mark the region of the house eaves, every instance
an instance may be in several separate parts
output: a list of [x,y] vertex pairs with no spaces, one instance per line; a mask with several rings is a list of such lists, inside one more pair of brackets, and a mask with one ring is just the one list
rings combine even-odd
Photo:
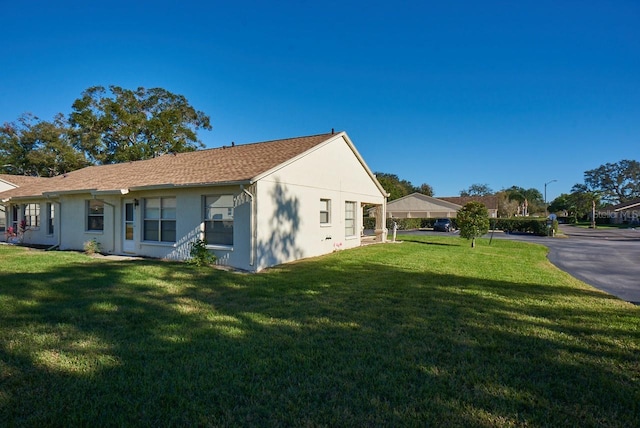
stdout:
[[640,201],[636,201],[626,205],[620,206],[619,207],[614,209],[614,212],[617,212],[626,210],[640,206]]

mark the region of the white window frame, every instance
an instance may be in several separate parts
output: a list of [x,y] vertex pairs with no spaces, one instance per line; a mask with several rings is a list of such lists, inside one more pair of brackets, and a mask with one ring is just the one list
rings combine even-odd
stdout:
[[24,205],[23,206],[23,218],[25,222],[26,227],[32,230],[35,229],[39,229],[40,225],[40,203],[29,203]]
[[[203,196],[203,229],[202,233],[203,237],[207,242],[207,246],[213,248],[232,248],[234,244],[234,198],[233,194],[213,194]],[[207,235],[211,236],[214,229],[208,230],[217,224],[222,225],[223,229],[230,229],[230,231],[225,230],[226,233],[222,233],[221,236],[231,236],[230,243],[226,240],[218,242],[208,238]]]
[[[357,225],[357,206],[355,201],[345,201],[345,215],[344,219],[345,225],[345,237],[347,238],[356,237]],[[353,207],[350,211],[349,207]],[[348,216],[352,213],[352,217]]]
[[6,206],[2,205],[0,205],[0,232],[5,233],[5,232],[7,228],[6,222],[7,224]]
[[[104,232],[104,201],[96,199],[86,200],[86,217],[86,232]],[[91,219],[101,219],[101,227],[97,227],[93,228]],[[92,207],[98,207],[98,205],[102,207],[100,212],[96,209],[92,209]]]
[[[146,243],[169,244],[175,244],[177,241],[177,201],[175,196],[169,197],[159,197],[145,198],[143,208],[143,241]],[[150,222],[157,223],[157,228],[158,239],[150,239],[147,235],[147,224],[152,223]],[[175,236],[173,240],[163,238],[163,226],[171,224],[173,222],[173,232]],[[158,213],[157,217],[153,217],[149,216],[148,205],[150,201],[158,201]]]
[[[320,201],[320,225],[322,226],[326,226],[331,225],[331,199],[321,198]],[[326,220],[323,219],[323,214],[326,214]]]

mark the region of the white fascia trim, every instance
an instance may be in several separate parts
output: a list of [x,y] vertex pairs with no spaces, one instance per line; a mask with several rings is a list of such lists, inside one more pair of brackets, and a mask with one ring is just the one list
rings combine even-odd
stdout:
[[637,203],[625,206],[614,210],[614,212],[617,212],[627,210],[635,207],[640,206],[640,202]]
[[42,195],[46,197],[57,197],[61,195],[85,194],[89,193],[90,194],[94,194],[92,193],[97,192],[97,189],[81,189],[79,190],[59,191],[55,191],[43,192]]
[[171,183],[155,185],[141,186],[134,186],[126,190],[133,192],[134,191],[156,190],[169,189],[191,188],[204,187],[216,187],[240,185],[252,183],[248,180],[243,180],[241,181],[213,182],[192,183],[184,184],[175,184]]
[[125,195],[129,193],[129,189],[120,189],[118,190],[97,190],[91,191],[91,195],[95,197],[95,196],[99,196],[120,195]]

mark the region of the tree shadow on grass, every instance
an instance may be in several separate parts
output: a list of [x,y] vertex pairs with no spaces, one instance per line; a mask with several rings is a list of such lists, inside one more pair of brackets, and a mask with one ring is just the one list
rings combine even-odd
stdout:
[[[242,275],[154,261],[61,264],[39,273],[0,274],[1,331],[0,420],[1,425],[354,425],[565,425],[568,420],[577,425],[635,426],[639,423],[638,348],[640,329],[637,309],[589,289],[483,280],[469,277],[409,271],[361,257],[350,262],[340,253],[316,260],[286,265],[259,275]],[[601,319],[610,316],[620,323],[606,327]],[[574,304],[585,299],[593,300],[593,307]],[[560,296],[565,305],[553,304]]]
[[438,242],[428,241],[412,238],[406,235],[404,236],[397,237],[403,242],[409,242],[426,245],[435,246],[458,246],[462,245],[460,243],[456,243]]

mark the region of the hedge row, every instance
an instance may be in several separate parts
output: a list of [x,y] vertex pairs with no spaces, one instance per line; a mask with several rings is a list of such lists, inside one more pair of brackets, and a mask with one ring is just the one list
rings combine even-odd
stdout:
[[[502,230],[508,233],[532,233],[536,235],[544,236],[548,234],[547,220],[542,218],[518,217],[520,218],[506,218],[490,219],[491,228],[498,230]],[[393,222],[396,222],[399,230],[407,230],[425,228],[431,228],[436,220],[435,218],[395,218],[386,220],[386,227],[391,231],[393,227]],[[363,224],[365,229],[375,229],[375,218],[365,216]],[[557,232],[557,220],[553,226]],[[455,219],[452,219],[455,223]]]
[[[432,227],[436,220],[436,218],[389,218],[386,222],[386,226],[390,231],[393,227],[393,223],[396,222],[399,230],[407,230],[423,228],[428,228]],[[375,229],[375,225],[376,223],[375,218],[369,217],[365,217],[363,223],[365,229]]]
[[[532,233],[536,235],[543,236],[547,235],[549,232],[546,218],[532,218],[521,217],[517,218],[505,218],[491,219],[491,225],[494,229],[503,231],[509,233],[517,232],[520,233]],[[557,232],[557,221],[552,225]]]

